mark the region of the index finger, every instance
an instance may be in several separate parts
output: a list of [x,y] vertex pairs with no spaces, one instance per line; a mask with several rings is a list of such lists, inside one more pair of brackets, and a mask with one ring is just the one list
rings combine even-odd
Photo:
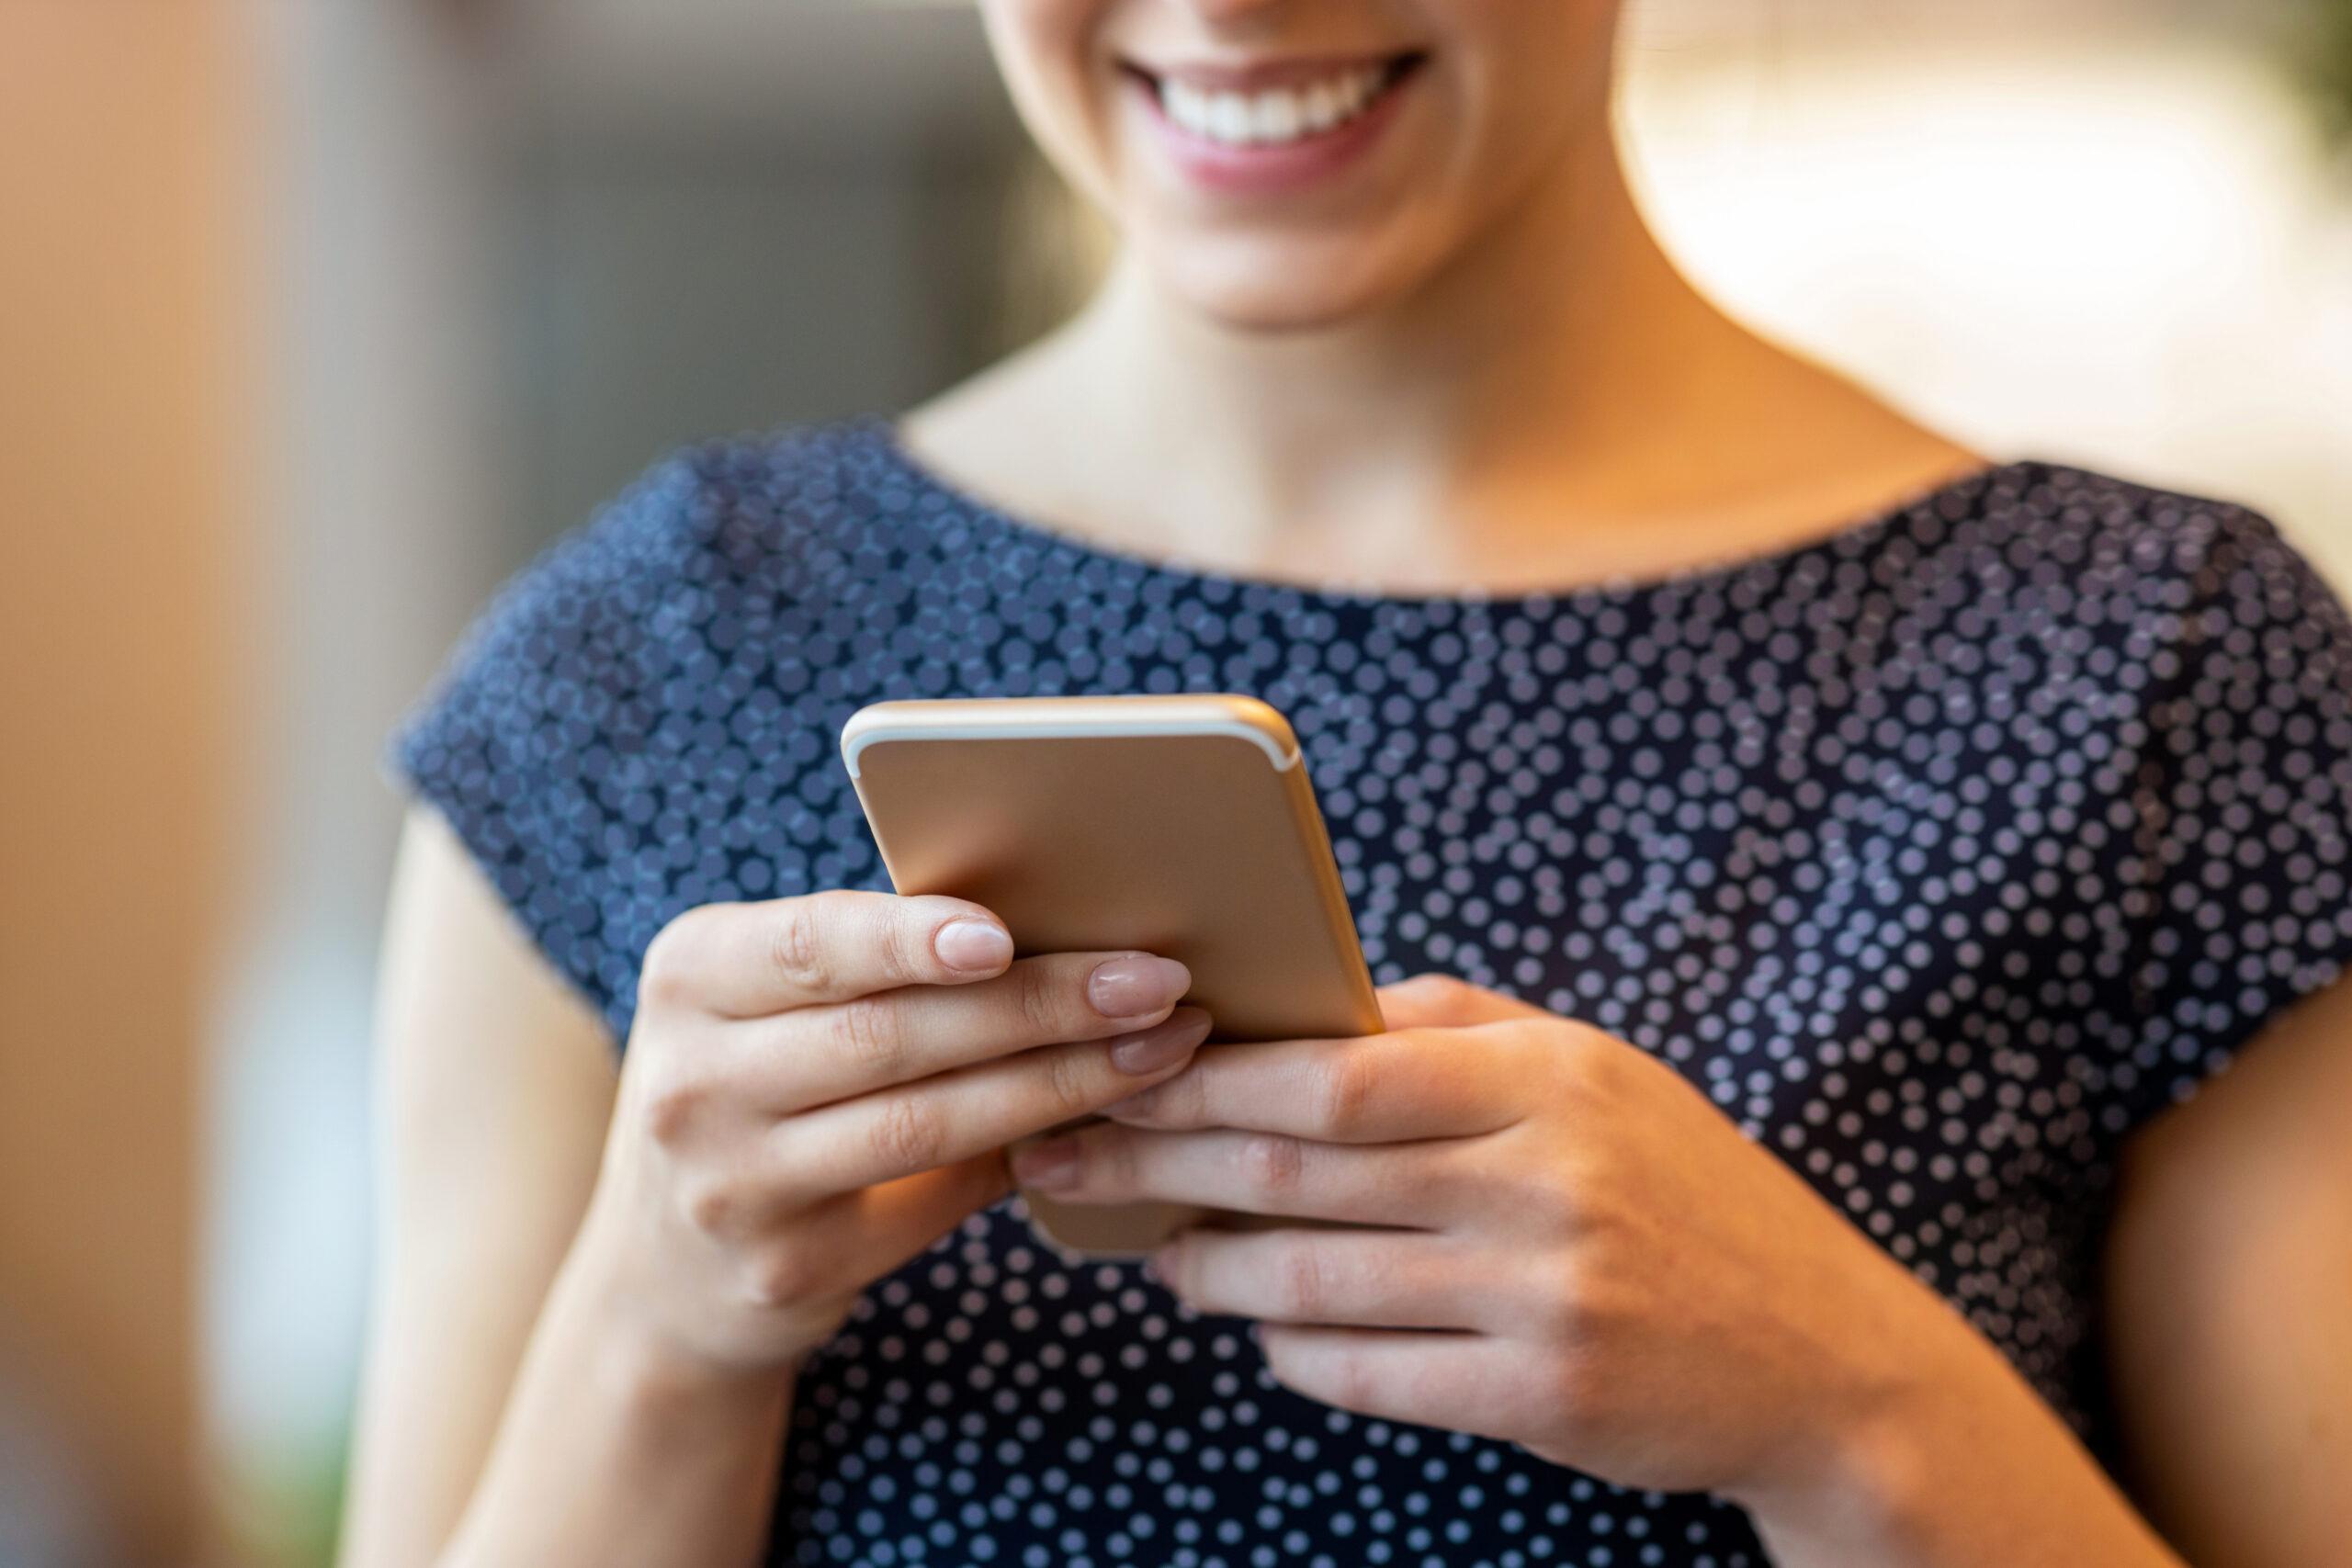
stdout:
[[1510,1125],[1521,1116],[1512,1088],[1526,1048],[1514,1032],[1475,1026],[1467,1028],[1406,1028],[1369,1036],[1217,1045],[1203,1051],[1182,1074],[1108,1108],[1102,1114],[1124,1124],[1169,1131],[1227,1129],[1275,1134],[1324,1143],[1365,1144],[1476,1135]]
[[688,911],[662,930],[647,952],[639,981],[640,998],[730,1017],[756,1017],[856,998],[908,985],[958,985],[1001,974],[1013,959],[1013,942],[1000,919],[979,904],[943,895],[905,896],[864,890],[835,889],[764,902],[708,905]]

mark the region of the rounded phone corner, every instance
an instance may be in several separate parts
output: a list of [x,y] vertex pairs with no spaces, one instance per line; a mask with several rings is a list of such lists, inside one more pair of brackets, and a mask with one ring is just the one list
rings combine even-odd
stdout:
[[1216,694],[1214,699],[1223,707],[1230,722],[1258,737],[1260,747],[1279,772],[1296,766],[1303,755],[1295,734],[1283,713],[1261,698],[1242,694]]
[[853,781],[860,777],[860,756],[865,749],[877,740],[890,739],[893,728],[900,722],[904,711],[910,705],[902,701],[889,700],[868,704],[854,711],[843,724],[839,736],[840,753],[846,771]]

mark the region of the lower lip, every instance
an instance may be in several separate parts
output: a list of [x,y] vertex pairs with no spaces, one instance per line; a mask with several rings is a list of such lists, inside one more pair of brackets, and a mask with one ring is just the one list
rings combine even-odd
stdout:
[[1295,194],[1333,180],[1363,159],[1397,114],[1403,98],[1413,90],[1420,73],[1416,69],[1388,85],[1369,107],[1340,126],[1285,143],[1231,145],[1203,138],[1176,124],[1168,116],[1151,82],[1128,77],[1129,87],[1143,99],[1145,113],[1166,153],[1182,175],[1196,185],[1222,193],[1262,195]]

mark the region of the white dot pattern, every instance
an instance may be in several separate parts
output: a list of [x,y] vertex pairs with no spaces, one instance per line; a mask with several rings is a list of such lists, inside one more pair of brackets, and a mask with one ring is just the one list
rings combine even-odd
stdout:
[[[1247,581],[1103,551],[976,505],[921,470],[870,421],[689,449],[662,463],[502,594],[397,741],[395,765],[452,822],[548,954],[626,1038],[641,953],[668,918],[698,903],[887,883],[834,750],[840,724],[865,701],[907,696],[1226,690],[1257,694],[1288,713],[1304,743],[1376,979],[1438,968],[1587,1020],[1671,1064],[1978,1326],[2102,1453],[2109,1439],[2092,1337],[2093,1264],[2120,1140],[2222,1064],[2268,1015],[2336,976],[2352,943],[2346,883],[2352,785],[2352,623],[2310,567],[2257,513],[2040,460],[2001,464],[1810,545],[1747,563],[1556,594],[1410,598]],[[1072,1262],[1039,1246],[1011,1202],[977,1217],[866,1295],[799,1386],[771,1560],[841,1564],[1657,1564],[1735,1568],[1765,1561],[1745,1516],[1711,1497],[1629,1492],[1488,1441],[1350,1416],[1272,1385],[1242,1324],[1196,1316],[1126,1268]]]

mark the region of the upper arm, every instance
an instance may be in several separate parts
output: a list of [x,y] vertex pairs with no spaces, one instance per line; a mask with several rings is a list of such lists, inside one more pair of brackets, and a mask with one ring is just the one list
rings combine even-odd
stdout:
[[2199,1568],[2352,1562],[2352,1499],[2341,1483],[2352,1471],[2352,978],[2337,981],[2282,1013],[2245,1054],[2192,1100],[2153,1121],[2129,1144],[2106,1263],[2110,1364],[2136,1494],[2154,1523]]
[[532,946],[448,828],[428,809],[413,811],[401,846],[387,921],[378,1024],[379,1237],[373,1304],[344,1533],[345,1568],[410,1568],[431,1562],[453,1530],[483,1466],[529,1330],[594,1187],[618,1066],[604,1025]]

